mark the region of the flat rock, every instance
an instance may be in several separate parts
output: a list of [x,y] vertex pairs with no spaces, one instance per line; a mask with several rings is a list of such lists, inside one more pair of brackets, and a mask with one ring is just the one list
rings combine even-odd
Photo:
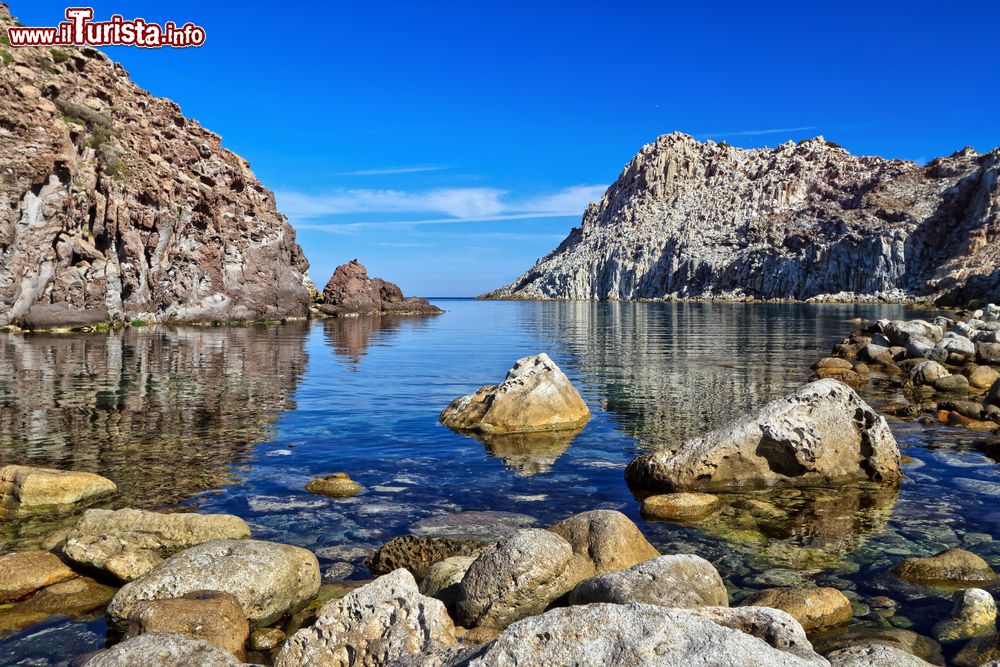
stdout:
[[131,581],[147,573],[168,557],[187,548],[215,539],[242,539],[250,537],[250,529],[244,520],[235,516],[222,514],[160,513],[134,509],[111,510],[92,509],[86,511],[68,535],[62,550],[65,557],[75,564],[100,570],[122,581]]
[[534,527],[537,522],[535,518],[525,514],[500,511],[464,511],[433,516],[421,520],[410,526],[410,532],[415,535],[445,537],[460,539],[477,539],[485,541],[495,541],[512,534],[522,528]]
[[597,574],[618,571],[660,555],[658,551],[651,545],[636,525],[622,513],[614,510],[593,510],[574,515],[548,528],[568,541],[575,553],[589,561]]
[[256,540],[215,540],[192,547],[169,558],[147,574],[127,584],[116,594],[108,608],[109,618],[120,624],[125,622],[136,603],[142,600],[173,598],[195,591],[212,590],[229,593],[239,600],[251,625],[261,626],[273,623],[290,610],[301,608],[318,592],[320,584],[320,572],[316,557],[308,550],[293,546]]
[[244,647],[249,635],[249,627],[240,601],[230,594],[216,591],[194,591],[175,598],[139,601],[133,606],[128,618],[127,635],[133,637],[146,633],[165,632],[207,641],[241,658],[244,656]]
[[477,555],[487,548],[491,542],[471,539],[455,539],[446,537],[406,535],[394,538],[377,549],[365,559],[365,564],[373,574],[384,575],[400,568],[408,569],[417,579],[423,579],[434,564],[454,556],[472,556]]
[[786,612],[796,619],[806,631],[847,623],[852,617],[851,602],[844,594],[833,588],[823,587],[813,588],[771,588],[758,592],[743,602],[745,606],[775,608]]
[[704,491],[784,485],[815,485],[871,481],[894,483],[901,478],[899,449],[885,419],[876,413],[848,385],[827,378],[807,384],[794,393],[770,403],[757,411],[691,440],[638,456],[626,468],[626,480],[637,486],[674,492],[695,490]]
[[24,510],[68,506],[80,503],[92,502],[113,495],[118,491],[114,482],[98,475],[86,472],[66,471],[17,465],[8,465],[0,468],[0,508],[12,510]]
[[103,616],[103,610],[114,595],[116,589],[84,576],[78,576],[43,588],[28,598],[13,604],[4,604],[0,610],[0,633],[16,632],[57,615],[70,619],[95,620]]
[[502,383],[482,387],[474,393],[455,399],[440,415],[441,424],[457,430],[496,434],[570,430],[579,428],[589,420],[590,412],[579,393],[566,376],[545,353],[519,359],[510,370]]
[[724,582],[715,567],[708,561],[695,555],[670,555],[656,557],[621,571],[603,574],[583,581],[574,588],[569,597],[570,604],[578,605],[598,602],[619,604],[636,603],[654,604],[665,607],[686,608],[728,606],[728,595]]
[[82,308],[76,308],[65,302],[51,303],[44,303],[40,302],[32,305],[20,321],[22,327],[33,330],[70,329],[90,328],[109,321],[110,317],[108,311],[104,307]]
[[140,635],[122,642],[105,651],[100,652],[85,663],[85,667],[239,667],[243,664],[232,654],[207,641],[169,633],[155,632]]
[[645,518],[679,521],[696,521],[710,515],[723,503],[719,497],[711,494],[692,492],[678,492],[680,493],[663,494],[647,497],[642,501],[641,512]]
[[5,554],[0,557],[0,604],[23,599],[41,589],[77,576],[56,556],[46,551],[37,550]]
[[996,581],[997,576],[988,563],[976,554],[960,548],[952,548],[930,557],[904,559],[892,568],[892,573],[897,577],[906,581],[934,586],[973,586],[979,584],[987,584]]

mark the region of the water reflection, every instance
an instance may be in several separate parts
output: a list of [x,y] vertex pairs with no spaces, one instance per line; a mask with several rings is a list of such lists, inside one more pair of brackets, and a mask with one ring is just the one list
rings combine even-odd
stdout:
[[[235,478],[230,464],[243,458],[255,444],[267,438],[278,412],[294,407],[291,398],[307,360],[304,349],[305,324],[241,328],[138,329],[91,335],[12,335],[0,337],[0,462],[92,471],[116,481],[121,492],[111,505],[153,508],[175,505],[203,491],[231,483]],[[19,521],[5,521],[0,536],[0,547],[25,546],[60,524],[73,521],[71,516],[49,522],[42,516]]]
[[483,443],[490,454],[501,459],[505,466],[521,476],[530,476],[550,471],[555,462],[569,447],[573,440],[582,430],[582,428],[570,431],[493,435],[474,435]]

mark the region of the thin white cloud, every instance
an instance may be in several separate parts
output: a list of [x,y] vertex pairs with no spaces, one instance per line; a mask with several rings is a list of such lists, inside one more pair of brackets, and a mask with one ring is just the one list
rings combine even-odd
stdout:
[[733,136],[755,136],[796,132],[815,130],[817,126],[802,126],[804,127],[784,128],[762,129],[723,132],[701,133],[694,136],[705,138],[711,138]]
[[342,172],[334,174],[340,176],[367,176],[392,175],[427,172],[445,170],[452,168],[451,165],[444,165],[429,164],[425,165],[418,165],[378,168],[364,169]]

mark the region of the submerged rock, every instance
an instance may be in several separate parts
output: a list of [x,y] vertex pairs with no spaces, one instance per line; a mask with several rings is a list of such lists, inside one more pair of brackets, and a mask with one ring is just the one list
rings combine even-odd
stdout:
[[960,548],[953,548],[929,557],[905,559],[892,568],[892,573],[898,578],[915,583],[937,586],[952,587],[996,582],[997,576],[988,563],[976,554]]
[[98,475],[86,472],[66,471],[17,465],[8,465],[0,468],[0,509],[17,510],[25,510],[69,506],[76,504],[92,502],[113,495],[118,491],[114,482]]
[[151,632],[128,639],[96,655],[85,663],[85,667],[239,667],[243,665],[233,654],[207,641],[164,632]]
[[115,623],[124,624],[136,603],[141,601],[176,597],[193,591],[212,590],[229,593],[239,600],[250,623],[255,626],[269,625],[289,611],[299,609],[318,592],[320,584],[320,572],[316,557],[308,550],[293,546],[257,540],[214,540],[188,549],[173,556],[145,575],[127,584],[115,595],[108,608],[108,614]]
[[583,581],[574,588],[569,597],[570,604],[578,605],[599,602],[619,604],[638,603],[652,604],[673,608],[686,608],[728,606],[728,593],[720,575],[711,563],[695,555],[669,555],[656,557],[621,571],[603,574]]
[[315,478],[308,483],[305,488],[308,492],[319,495],[335,498],[351,497],[359,493],[363,488],[360,484],[350,479],[346,473],[340,472]]
[[850,600],[838,590],[827,587],[814,588],[772,588],[761,591],[744,600],[743,605],[754,607],[768,607],[782,610],[794,617],[806,631],[847,623],[852,618],[852,608]]
[[420,520],[411,526],[410,531],[413,535],[445,537],[466,540],[478,540],[486,542],[494,542],[523,528],[533,527],[538,521],[533,517],[522,513],[499,511],[464,511],[437,515]]
[[493,434],[570,430],[579,428],[589,420],[590,412],[579,393],[555,363],[545,353],[519,359],[509,371],[502,384],[483,386],[472,394],[455,399],[440,415],[440,422],[449,428]]
[[134,509],[111,510],[93,509],[86,511],[67,537],[62,549],[64,556],[73,563],[103,571],[122,581],[131,581],[147,573],[173,554],[201,543],[216,539],[242,539],[250,537],[250,529],[244,520],[235,516],[222,514],[160,513]]
[[418,314],[441,314],[442,310],[428,303],[426,299],[413,297],[405,298],[399,287],[392,283],[379,278],[369,279],[366,268],[355,258],[347,263],[337,267],[321,295],[319,308],[324,313],[330,315],[356,315],[379,314],[413,315]]
[[894,627],[878,628],[857,626],[835,628],[813,636],[813,645],[816,651],[824,655],[830,655],[836,651],[856,647],[885,646],[916,657],[935,665],[945,665],[941,645],[933,639],[920,635],[913,631]]
[[418,579],[422,579],[433,565],[446,559],[457,556],[470,556],[477,555],[489,546],[493,541],[474,539],[455,539],[447,537],[406,535],[394,538],[377,549],[365,559],[365,564],[373,574],[384,575],[400,568],[405,568]]
[[275,662],[276,667],[291,667],[347,665],[389,665],[407,657],[457,645],[455,629],[442,602],[419,593],[415,580],[406,570],[397,570],[349,593],[341,599],[327,603],[319,609],[317,621],[313,626],[300,630],[288,639]]
[[699,437],[637,457],[626,468],[626,479],[635,486],[660,488],[670,491],[713,490],[781,485],[811,485],[865,481],[896,482],[901,478],[899,450],[884,418],[875,413],[852,389],[842,383],[827,379],[809,383],[790,395],[767,404],[759,410]]
[[14,604],[6,604],[0,607],[0,633],[15,632],[55,616],[59,616],[75,620],[95,620],[103,616],[103,610],[112,598],[116,589],[84,576],[76,577],[47,586],[26,599]]
[[6,554],[0,557],[0,604],[22,599],[43,588],[77,576],[56,556],[46,551],[37,550]]
[[133,637],[146,633],[165,632],[207,641],[241,658],[244,656],[244,647],[249,635],[249,627],[239,600],[229,594],[216,591],[194,591],[175,598],[139,601],[133,607],[128,617],[127,635]]
[[718,496],[702,493],[680,493],[654,495],[646,498],[642,502],[641,511],[644,517],[655,519],[682,521],[694,521],[704,518],[719,508],[722,502]]
[[953,607],[950,617],[937,623],[932,631],[936,639],[944,644],[981,636],[988,636],[996,633],[997,607],[993,596],[985,590],[973,588],[956,591],[953,595]]
[[636,525],[622,513],[614,510],[592,510],[575,515],[557,523],[548,529],[567,540],[576,554],[586,559],[592,566],[596,574],[619,571],[660,555],[658,551],[651,545]]

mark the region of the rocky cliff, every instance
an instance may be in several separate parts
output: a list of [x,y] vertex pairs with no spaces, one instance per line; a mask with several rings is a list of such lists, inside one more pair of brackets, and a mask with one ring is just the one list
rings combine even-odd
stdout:
[[560,245],[516,281],[484,297],[524,299],[751,299],[932,301],[950,305],[1000,297],[1000,148],[982,155],[969,148],[921,167],[907,161],[855,156],[821,137],[768,149],[746,150],[673,132],[642,148],[599,202],[589,205],[582,222]]
[[[123,68],[93,48],[14,48],[0,44],[0,235],[0,324],[47,326],[132,318],[185,321],[245,320],[308,315],[312,288],[306,276],[307,262],[286,219],[276,211],[273,194],[257,181],[245,160],[221,147],[220,137],[185,117],[175,103],[152,95],[136,86]],[[0,34],[12,20],[7,7],[0,3]]]

